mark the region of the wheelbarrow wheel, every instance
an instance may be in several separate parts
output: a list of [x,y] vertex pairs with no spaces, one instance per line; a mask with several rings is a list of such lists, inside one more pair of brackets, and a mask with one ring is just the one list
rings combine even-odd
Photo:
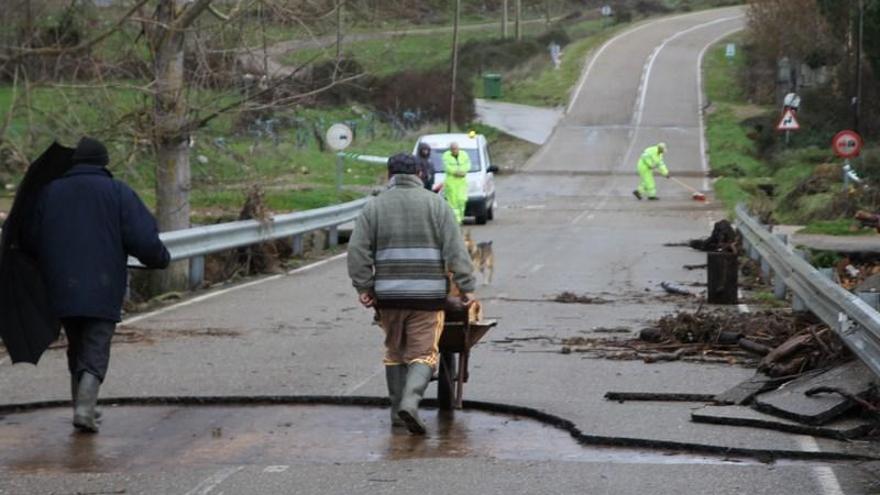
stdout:
[[438,406],[440,410],[452,410],[454,406],[456,375],[456,357],[454,353],[450,352],[441,352],[439,361],[438,380],[437,384],[438,392],[437,398],[438,402]]

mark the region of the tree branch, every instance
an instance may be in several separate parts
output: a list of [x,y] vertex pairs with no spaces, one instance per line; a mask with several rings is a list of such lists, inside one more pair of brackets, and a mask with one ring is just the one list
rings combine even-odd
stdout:
[[95,37],[82,43],[73,47],[57,47],[27,48],[15,47],[17,53],[11,57],[7,56],[0,56],[0,60],[7,62],[15,61],[27,56],[35,55],[38,56],[49,56],[83,52],[103,41],[120,29],[122,25],[150,0],[137,0],[139,1],[109,28]]
[[185,30],[189,28],[203,12],[209,9],[213,0],[195,0],[190,6],[186,8],[173,24],[171,27],[172,30]]

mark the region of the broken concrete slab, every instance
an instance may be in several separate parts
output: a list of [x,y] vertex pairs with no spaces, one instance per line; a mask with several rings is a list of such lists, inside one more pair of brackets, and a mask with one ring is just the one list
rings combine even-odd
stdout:
[[804,395],[806,391],[816,387],[824,386],[842,389],[856,395],[862,394],[868,391],[877,379],[869,369],[859,361],[852,361],[815,376],[801,377],[786,384],[774,391],[758,395],[755,399],[755,407],[765,413],[811,425],[823,425],[851,409],[854,405],[853,401],[835,394],[827,394],[810,397]]
[[863,437],[873,431],[876,425],[864,420],[854,418],[839,420],[824,426],[816,426],[804,425],[797,422],[765,414],[748,407],[738,406],[707,406],[691,413],[691,421],[698,423],[770,429],[795,434],[800,434],[841,440],[845,440]]
[[752,377],[721,393],[715,396],[714,402],[718,404],[733,405],[742,405],[749,404],[755,396],[761,393],[777,387],[786,381],[786,379],[774,378],[759,372]]

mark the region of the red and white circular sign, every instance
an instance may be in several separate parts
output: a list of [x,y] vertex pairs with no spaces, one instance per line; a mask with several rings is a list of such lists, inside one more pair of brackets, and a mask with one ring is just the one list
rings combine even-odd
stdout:
[[832,144],[835,153],[840,157],[846,159],[857,157],[861,151],[863,143],[861,136],[853,130],[844,130],[835,135],[833,139]]

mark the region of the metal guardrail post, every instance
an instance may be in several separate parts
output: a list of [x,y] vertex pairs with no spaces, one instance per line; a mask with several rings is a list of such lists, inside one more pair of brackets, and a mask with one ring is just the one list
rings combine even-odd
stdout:
[[[784,275],[774,271],[773,275],[773,279],[774,295],[778,300],[784,300],[786,296],[787,291],[787,287],[785,283]],[[788,236],[784,234],[776,234],[779,239],[785,244],[787,244]]]
[[862,301],[866,302],[869,306],[875,310],[880,309],[880,293],[874,292],[861,291],[856,293],[856,294]]
[[304,253],[304,237],[301,233],[300,235],[296,235],[291,237],[291,247],[293,256],[302,256]]
[[[792,300],[792,309],[797,312],[802,312],[807,311],[807,307],[804,301],[797,293],[793,293]],[[794,254],[802,259],[807,260],[808,254],[804,251],[799,249],[795,249]]]
[[339,243],[338,226],[331,226],[327,231],[327,237],[328,235],[327,243],[329,248],[333,249],[337,247]]
[[201,287],[204,281],[205,265],[205,256],[196,256],[189,259],[189,285],[190,289],[195,289]]

